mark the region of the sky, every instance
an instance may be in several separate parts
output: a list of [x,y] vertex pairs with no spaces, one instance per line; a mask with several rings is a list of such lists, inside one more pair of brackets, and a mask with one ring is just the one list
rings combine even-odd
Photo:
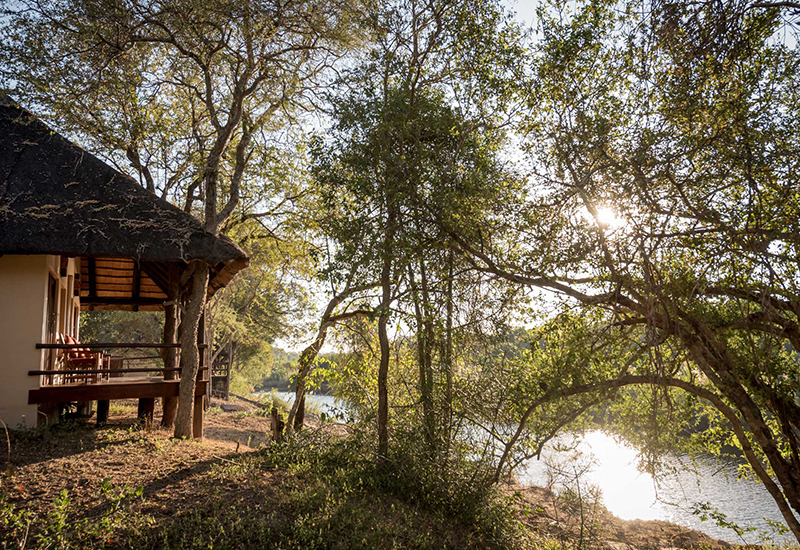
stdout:
[[516,17],[518,21],[528,27],[532,26],[535,19],[535,8],[538,2],[534,0],[504,0],[503,2],[505,5],[516,13]]

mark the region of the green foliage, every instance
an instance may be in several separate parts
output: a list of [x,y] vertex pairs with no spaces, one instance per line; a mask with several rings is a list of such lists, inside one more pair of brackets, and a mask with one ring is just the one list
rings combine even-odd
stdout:
[[260,346],[250,348],[244,357],[239,358],[235,367],[231,372],[231,392],[243,394],[248,394],[254,391],[262,385],[274,372],[274,359],[272,347],[267,342],[260,342]]
[[[90,0],[9,3],[0,30],[3,45],[0,84],[33,108],[132,175],[163,198],[174,199],[192,213],[195,193],[209,161],[214,168],[204,207],[233,198],[232,206],[241,208],[238,214],[275,210],[295,182],[284,130],[296,102],[302,102],[302,88],[322,78],[318,64],[322,50],[326,59],[346,52],[362,39],[356,31],[366,3],[344,1],[304,2],[287,8],[278,2],[265,2],[245,8],[225,0],[210,2],[182,1],[156,7],[147,2],[112,2],[101,6]],[[275,222],[281,215],[267,218]]]
[[[304,255],[305,250],[302,238],[295,233],[287,232],[285,242],[279,247],[270,241],[250,243],[251,262],[248,269],[238,276],[226,287],[215,295],[207,309],[208,330],[213,336],[215,356],[219,355],[222,362],[233,362],[231,385],[236,393],[248,393],[268,382],[286,384],[292,369],[284,352],[273,350],[272,343],[278,338],[288,338],[296,335],[300,317],[309,310],[309,289],[299,281],[313,269]],[[237,233],[246,236],[250,227],[244,225],[237,228]]]
[[158,343],[162,341],[164,318],[163,312],[138,312],[109,310],[105,311],[82,312],[80,319],[80,336],[82,342],[112,342],[135,343]]
[[128,512],[128,505],[131,501],[142,498],[143,487],[134,488],[128,487],[115,488],[107,478],[100,482],[99,493],[102,498],[101,512],[95,517],[82,518],[76,521],[74,517],[74,506],[67,490],[63,489],[53,501],[51,511],[43,517],[24,509],[19,509],[11,503],[5,493],[0,493],[0,531],[3,548],[23,548],[30,547],[61,550],[91,548],[105,548],[118,542],[116,538],[122,528],[131,532],[141,527],[141,518]]
[[[746,544],[745,535],[757,530],[753,527],[742,527],[731,521],[727,518],[726,514],[722,513],[708,502],[695,503],[692,513],[702,521],[712,520],[719,526],[731,530]],[[784,528],[784,533],[789,529]]]
[[[603,424],[640,448],[645,469],[658,473],[662,456],[676,450],[746,456],[751,471],[766,483],[778,482],[777,498],[799,539],[800,528],[790,510],[800,510],[800,328],[800,198],[797,161],[800,144],[800,57],[796,43],[778,35],[788,28],[780,7],[750,2],[633,2],[602,0],[541,2],[531,43],[495,1],[463,0],[265,4],[243,7],[227,1],[169,3],[162,14],[146,2],[35,1],[20,0],[3,17],[0,79],[52,118],[142,179],[143,184],[193,211],[195,198],[204,196],[207,216],[216,217],[216,199],[232,201],[223,226],[253,255],[251,268],[215,297],[208,314],[217,352],[229,346],[235,391],[249,392],[266,380],[286,382],[296,358],[277,356],[271,342],[295,335],[311,299],[297,276],[323,283],[333,294],[358,288],[332,307],[319,332],[336,323],[339,354],[312,368],[309,386],[328,380],[351,407],[353,436],[341,442],[292,441],[267,451],[250,467],[288,467],[310,486],[293,486],[286,497],[298,521],[235,524],[230,544],[251,527],[257,540],[320,548],[332,535],[353,546],[383,543],[381,538],[352,539],[374,518],[359,490],[371,489],[477,526],[482,542],[504,545],[512,529],[494,516],[492,484],[541,450],[559,431]],[[111,340],[153,339],[157,318],[102,311],[84,319],[84,337]],[[308,88],[329,107],[327,125],[304,146],[287,127]],[[326,89],[313,88],[327,65],[314,53],[335,54],[357,43],[361,46]],[[183,531],[201,521],[192,511],[160,541],[168,546],[190,544]],[[387,410],[393,441],[375,466],[375,420],[383,437]],[[63,535],[70,502],[64,495],[51,519],[54,541]],[[706,507],[699,512],[727,526],[727,519]],[[529,288],[546,289],[556,297],[525,294]],[[565,491],[566,505],[582,501]]]
[[[482,527],[417,502],[417,494],[406,490],[396,494],[385,488],[386,478],[378,476],[370,456],[364,453],[363,442],[349,437],[339,438],[320,432],[306,431],[297,437],[215,466],[208,475],[218,484],[234,482],[253,484],[253,498],[232,497],[223,491],[210,495],[206,502],[191,509],[177,511],[173,520],[126,542],[124,547],[177,549],[200,548],[351,549],[394,548],[434,549],[439,548],[526,548],[526,538],[521,532],[509,530],[516,527],[505,501],[498,499],[486,501]],[[267,483],[258,483],[266,476],[270,476]]]
[[[470,531],[463,540],[469,547],[504,548],[524,547],[526,538],[522,533],[507,502],[481,480],[475,465],[463,460],[450,465],[450,473],[437,471],[427,458],[428,450],[418,442],[424,441],[419,434],[404,434],[402,441],[408,444],[394,448],[390,470],[386,471],[376,468],[370,449],[374,444],[371,436],[366,442],[357,435],[338,440],[322,433],[315,434],[306,432],[282,447],[271,447],[257,460],[266,466],[287,468],[305,479],[312,478],[322,480],[331,487],[321,495],[315,495],[316,504],[324,510],[332,505],[329,490],[340,498],[365,493],[382,494],[395,507],[407,510],[409,505],[414,504],[413,518],[422,513],[432,523],[445,522],[451,526],[462,525]],[[428,542],[417,546],[421,541],[411,542],[412,548],[438,544],[432,537]],[[457,542],[449,540],[447,546]]]
[[[561,310],[555,322],[538,320],[548,332],[526,352],[501,361],[486,357],[489,384],[473,386],[487,405],[480,417],[501,417],[517,425],[492,431],[510,464],[536,453],[540,442],[584,413],[605,420],[645,450],[646,467],[656,469],[658,455],[681,447],[724,453],[739,447],[764,484],[777,479],[783,494],[772,491],[796,537],[800,537],[800,525],[789,510],[800,505],[796,495],[800,416],[797,398],[800,343],[796,331],[800,291],[797,259],[800,201],[795,165],[800,117],[796,93],[800,56],[783,11],[747,2],[653,3],[643,9],[636,3],[602,1],[540,3],[527,75],[516,83],[525,111],[517,127],[530,168],[524,191],[504,208],[512,213],[508,224],[496,224],[497,218],[476,216],[458,230],[460,249],[482,269],[508,281],[554,292],[556,301],[587,323],[566,321]],[[511,381],[511,399],[501,394],[502,381]]]

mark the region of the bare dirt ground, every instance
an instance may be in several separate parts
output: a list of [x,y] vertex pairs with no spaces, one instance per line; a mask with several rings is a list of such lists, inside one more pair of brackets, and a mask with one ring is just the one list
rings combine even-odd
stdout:
[[[180,441],[171,439],[171,431],[155,426],[142,426],[136,417],[136,402],[113,402],[108,425],[92,429],[93,422],[86,423],[87,429],[68,425],[42,430],[14,433],[11,440],[11,464],[4,455],[0,460],[0,465],[6,472],[2,483],[13,504],[22,504],[34,511],[45,512],[62,490],[67,489],[77,509],[91,508],[97,497],[101,482],[106,479],[117,487],[142,487],[154,507],[161,508],[166,515],[180,503],[199,492],[196,482],[216,463],[230,460],[238,454],[248,452],[268,441],[269,418],[241,412],[226,413],[212,406],[207,413],[204,441]],[[156,409],[155,419],[160,419],[160,410]]]
[[[716,548],[728,548],[736,546],[721,540],[716,540],[701,532],[665,521],[623,520],[613,515],[601,505],[593,506],[589,505],[582,511],[566,505],[551,492],[543,488],[514,486],[509,489],[522,494],[523,508],[527,512],[522,515],[524,522],[533,530],[546,533],[553,539],[560,541],[575,541],[582,538],[586,547],[596,546],[616,550],[631,549],[664,549],[697,547]],[[585,519],[581,523],[582,513]]]

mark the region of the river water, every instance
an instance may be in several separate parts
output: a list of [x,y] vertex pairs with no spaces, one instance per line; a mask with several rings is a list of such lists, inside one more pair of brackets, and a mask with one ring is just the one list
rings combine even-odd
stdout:
[[[650,474],[641,472],[637,466],[636,450],[602,431],[591,431],[580,436],[565,438],[545,448],[539,460],[532,459],[514,474],[522,484],[545,486],[555,477],[557,490],[573,482],[565,477],[574,477],[574,473],[586,469],[580,480],[584,489],[589,483],[600,489],[603,503],[613,514],[623,519],[666,520],[701,531],[713,537],[736,543],[759,543],[761,534],[777,541],[791,541],[791,535],[777,536],[769,522],[784,523],[775,503],[762,484],[752,479],[737,480],[738,463],[731,461],[725,462],[709,457],[695,460],[675,456],[669,459],[669,465],[676,473],[665,476],[656,484]],[[709,503],[725,516],[727,520],[741,527],[755,527],[757,532],[745,533],[741,539],[731,528],[720,527],[713,519],[703,521],[693,512],[700,503]],[[307,395],[307,401],[312,403],[329,416],[346,415],[346,403],[330,395]],[[291,403],[295,395],[289,392],[274,392],[282,399]],[[558,473],[558,468],[566,471],[562,477]]]
[[[347,418],[346,409],[347,411],[346,403],[342,400],[330,395],[318,394],[306,394],[306,402],[315,405],[320,411],[333,418]],[[272,390],[273,391],[258,392],[254,394],[260,397],[272,395],[276,396],[290,405],[294,402],[295,394],[291,392]]]
[[[546,486],[553,470],[549,464],[558,464],[570,474],[584,466],[589,466],[582,482],[596,485],[601,490],[603,503],[613,514],[623,519],[666,520],[701,531],[713,537],[737,543],[758,543],[762,534],[775,541],[791,541],[791,535],[778,536],[769,521],[785,525],[776,504],[763,485],[752,479],[737,480],[738,463],[733,461],[725,462],[709,457],[697,459],[694,463],[689,458],[675,457],[668,458],[670,469],[676,473],[664,476],[657,485],[651,475],[640,471],[637,466],[637,451],[631,447],[600,431],[590,431],[579,438],[574,451],[565,451],[558,443],[544,450],[540,460],[531,460],[516,475],[522,484]],[[727,520],[741,527],[755,527],[757,532],[745,533],[741,539],[732,529],[719,526],[712,518],[704,522],[693,512],[699,503],[709,503],[725,516]],[[574,466],[563,467],[572,459]],[[562,486],[570,481],[562,478]]]

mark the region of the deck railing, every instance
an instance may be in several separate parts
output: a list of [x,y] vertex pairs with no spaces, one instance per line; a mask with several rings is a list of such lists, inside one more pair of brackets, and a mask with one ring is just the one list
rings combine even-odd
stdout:
[[[180,376],[181,367],[143,367],[123,368],[122,364],[127,361],[162,360],[161,355],[151,355],[131,357],[121,356],[111,356],[107,354],[98,360],[99,368],[58,368],[43,370],[32,370],[28,371],[29,376],[42,376],[42,386],[58,385],[75,382],[77,378],[84,383],[102,383],[110,378],[123,377],[127,374],[169,373],[174,372]],[[78,350],[89,353],[106,352],[110,350],[151,350],[174,349],[180,350],[180,344],[149,343],[101,343],[51,344],[37,343],[35,349],[44,350],[61,350],[65,352],[72,350]],[[205,362],[207,344],[199,344],[200,354],[200,369],[198,373],[198,380],[204,380],[207,369]]]

